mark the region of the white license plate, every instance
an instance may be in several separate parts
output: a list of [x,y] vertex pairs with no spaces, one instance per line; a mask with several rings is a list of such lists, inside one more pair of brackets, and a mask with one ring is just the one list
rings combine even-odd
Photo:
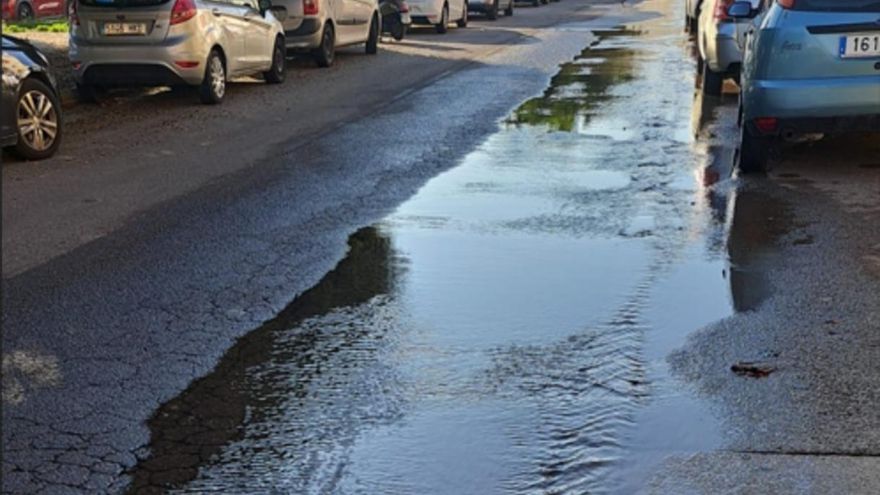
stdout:
[[880,57],[880,33],[872,33],[870,34],[860,34],[844,36],[840,37],[840,58],[863,58]]
[[147,27],[145,23],[104,23],[104,35],[109,36],[129,36],[146,35]]

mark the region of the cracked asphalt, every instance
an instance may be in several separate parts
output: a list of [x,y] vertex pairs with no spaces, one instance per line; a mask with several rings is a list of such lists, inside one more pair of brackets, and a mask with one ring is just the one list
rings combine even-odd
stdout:
[[3,477],[3,493],[865,493],[880,491],[879,373],[880,339],[880,140],[870,134],[788,146],[766,176],[730,176],[736,109],[735,87],[719,100],[694,95],[692,45],[680,30],[681,0],[651,0],[637,6],[564,1],[440,36],[419,31],[372,59],[350,49],[329,72],[293,60],[281,91],[248,80],[234,84],[222,108],[202,108],[187,93],[121,94],[97,107],[74,107],[65,146],[53,161],[3,165]]

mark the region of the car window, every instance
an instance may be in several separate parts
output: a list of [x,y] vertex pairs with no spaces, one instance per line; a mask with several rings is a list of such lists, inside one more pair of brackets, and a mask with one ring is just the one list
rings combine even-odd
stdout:
[[880,0],[796,0],[791,10],[810,11],[847,12],[880,12]]

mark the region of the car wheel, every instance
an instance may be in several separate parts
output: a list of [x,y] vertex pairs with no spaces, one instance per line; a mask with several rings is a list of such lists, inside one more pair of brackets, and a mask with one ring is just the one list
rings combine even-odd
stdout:
[[702,63],[702,74],[703,78],[702,85],[703,93],[712,96],[720,96],[721,94],[724,80],[723,74],[713,71],[705,61]]
[[505,10],[505,15],[509,17],[509,16],[513,16],[514,10],[514,0],[510,0],[509,4]]
[[486,12],[487,19],[492,20],[497,20],[498,16],[499,6],[499,0],[495,0],[493,4]]
[[102,89],[92,84],[82,83],[76,83],[75,86],[77,100],[82,103],[98,103],[100,99],[101,90]]
[[225,96],[226,84],[226,79],[225,64],[219,50],[215,48],[211,50],[208,57],[204,77],[199,89],[199,94],[201,102],[207,104],[217,104],[221,102]]
[[34,13],[32,8],[30,4],[22,2],[18,6],[16,10],[16,19],[19,21],[30,21],[34,19]]
[[325,23],[324,29],[322,35],[321,44],[315,51],[313,55],[318,66],[326,68],[332,66],[335,60],[335,31],[331,23]]
[[20,88],[16,107],[18,139],[13,152],[24,159],[35,160],[47,158],[55,153],[61,141],[62,127],[59,101],[53,90],[40,80],[29,78],[24,81]]
[[372,55],[377,54],[380,34],[380,29],[378,19],[375,13],[372,19],[370,27],[369,36],[366,43],[365,50],[366,54]]
[[273,48],[272,64],[271,69],[263,73],[264,78],[267,83],[278,84],[284,82],[286,73],[285,68],[286,47],[284,40],[280,37],[278,37]]
[[760,173],[766,170],[768,160],[773,143],[773,139],[768,137],[755,136],[750,132],[746,126],[740,126],[740,140],[739,147],[735,154],[735,166],[743,173],[749,174],[754,173]]
[[449,15],[449,9],[448,4],[444,4],[441,13],[440,21],[435,25],[435,29],[437,33],[442,34],[446,33],[448,29]]
[[397,41],[401,41],[406,36],[407,26],[401,22],[395,21],[390,28],[390,33],[393,38]]
[[461,18],[457,22],[457,26],[460,28],[466,28],[468,24],[469,17],[468,10],[468,6],[467,2],[463,2],[463,10]]

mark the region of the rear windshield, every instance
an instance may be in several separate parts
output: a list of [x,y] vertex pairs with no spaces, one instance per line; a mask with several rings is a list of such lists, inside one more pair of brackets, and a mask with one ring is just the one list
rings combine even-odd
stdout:
[[171,0],[78,0],[83,5],[94,7],[112,7],[116,8],[125,7],[139,7],[160,5],[166,3]]
[[880,12],[880,0],[795,0],[793,10],[806,11],[850,12]]

